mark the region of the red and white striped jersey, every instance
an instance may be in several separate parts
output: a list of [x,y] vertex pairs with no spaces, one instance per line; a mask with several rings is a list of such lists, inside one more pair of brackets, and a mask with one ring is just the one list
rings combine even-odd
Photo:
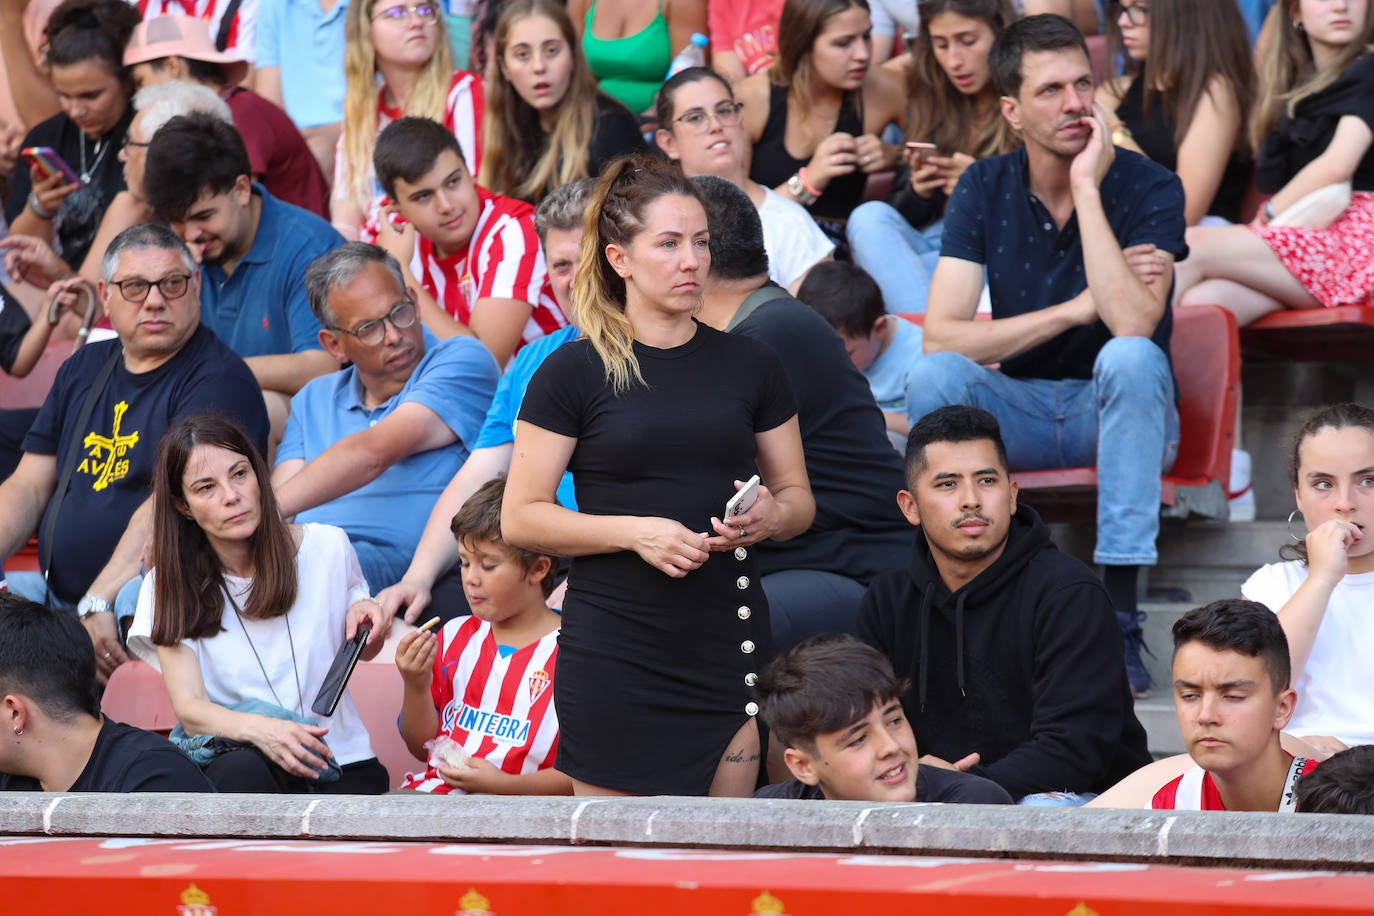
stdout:
[[[136,7],[144,21],[167,15],[182,15],[200,19],[206,22],[211,39],[217,40],[225,10],[230,6],[229,0],[136,0]],[[226,38],[226,51],[251,63],[256,59],[256,22],[258,14],[259,0],[242,0],[231,22]]]
[[[434,704],[440,715],[440,728],[470,756],[481,757],[509,774],[518,775],[554,766],[558,740],[558,723],[553,701],[553,684],[557,655],[557,630],[503,658],[493,637],[489,623],[469,615],[449,622],[439,634],[440,646],[435,662],[431,687]],[[403,788],[440,794],[457,793],[430,767],[422,773],[408,773]]]
[[[1210,773],[1198,766],[1194,766],[1161,788],[1153,797],[1148,807],[1155,809],[1178,810],[1225,811],[1225,807]],[[1278,809],[1279,814],[1296,811],[1296,789],[1298,779],[1315,769],[1318,760],[1304,758],[1292,758]]]
[[513,299],[529,303],[533,310],[522,333],[522,345],[564,327],[568,322],[554,299],[542,250],[534,225],[534,208],[524,201],[491,193],[479,186],[476,191],[482,208],[466,250],[442,259],[436,256],[431,240],[419,237],[411,267],[413,275],[447,313],[466,326],[471,324],[472,308],[482,298]]
[[[485,110],[484,84],[482,78],[468,71],[456,70],[445,103],[443,124],[453,132],[458,141],[465,162],[471,174],[478,174],[481,162],[481,128]],[[388,201],[370,161],[367,166],[371,191],[359,239],[376,245],[379,233],[380,211]],[[385,90],[379,90],[377,134],[404,115],[400,109],[385,106]],[[346,180],[341,136],[336,149],[334,187],[341,187]]]

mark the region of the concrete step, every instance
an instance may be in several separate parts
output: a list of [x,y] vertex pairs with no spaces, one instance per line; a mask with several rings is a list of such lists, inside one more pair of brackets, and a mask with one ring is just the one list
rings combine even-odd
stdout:
[[[1261,565],[1278,561],[1280,548],[1292,542],[1285,521],[1262,521],[1231,523],[1195,521],[1163,524],[1158,542],[1159,563],[1150,569],[1142,585],[1153,590],[1181,589],[1187,592],[1193,607],[1224,598],[1239,597],[1241,584]],[[1053,539],[1060,549],[1091,565],[1096,533],[1095,525],[1052,524],[1050,528]]]
[[1155,759],[1186,752],[1178,727],[1171,692],[1167,692],[1158,684],[1148,696],[1137,700],[1135,704],[1135,713],[1147,732],[1149,750]]

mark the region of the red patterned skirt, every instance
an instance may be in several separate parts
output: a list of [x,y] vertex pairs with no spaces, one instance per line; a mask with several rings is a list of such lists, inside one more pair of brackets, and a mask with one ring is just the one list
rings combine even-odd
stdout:
[[1374,192],[1355,192],[1348,208],[1328,228],[1250,226],[1273,250],[1285,268],[1296,277],[1309,292],[1326,307],[1374,304]]

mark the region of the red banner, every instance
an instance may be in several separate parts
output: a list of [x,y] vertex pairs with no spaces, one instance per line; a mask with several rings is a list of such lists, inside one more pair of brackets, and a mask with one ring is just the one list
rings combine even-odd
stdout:
[[755,916],[810,916],[880,912],[1087,916],[1201,914],[1353,913],[1374,911],[1374,875],[1324,872],[1286,872],[1132,864],[1066,863],[854,855],[371,842],[14,838],[0,838],[1,913],[53,915],[102,913],[135,914],[142,916],[250,916],[349,913],[460,916]]

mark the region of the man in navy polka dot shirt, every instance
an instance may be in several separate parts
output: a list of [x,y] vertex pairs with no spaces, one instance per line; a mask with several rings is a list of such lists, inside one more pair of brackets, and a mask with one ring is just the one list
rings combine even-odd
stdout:
[[[1139,567],[1156,563],[1161,474],[1171,466],[1177,449],[1178,417],[1169,353],[1173,262],[1186,256],[1183,188],[1174,174],[1138,155],[1113,148],[1103,110],[1094,106],[1091,66],[1084,38],[1066,18],[1044,14],[1017,21],[1000,37],[989,58],[1004,115],[1026,142],[1023,150],[973,163],[951,196],[925,323],[925,355],[909,373],[908,410],[912,423],[940,405],[965,404],[989,410],[999,419],[1013,470],[1097,466],[1099,490],[1095,561],[1105,567],[1104,579],[1126,639],[1125,662],[1133,690],[1142,695],[1150,683],[1140,658],[1140,613],[1135,604]],[[985,278],[992,306],[992,321],[974,321]]]

